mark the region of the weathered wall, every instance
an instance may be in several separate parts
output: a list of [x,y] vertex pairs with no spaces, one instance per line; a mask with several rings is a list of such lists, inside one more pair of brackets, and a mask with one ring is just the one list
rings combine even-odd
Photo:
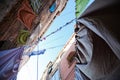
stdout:
[[67,58],[71,51],[75,51],[75,48],[74,43],[63,55],[60,62],[60,72],[62,80],[74,80],[74,75],[75,77],[74,73],[74,69],[76,62],[73,60],[69,65],[69,60],[68,62]]

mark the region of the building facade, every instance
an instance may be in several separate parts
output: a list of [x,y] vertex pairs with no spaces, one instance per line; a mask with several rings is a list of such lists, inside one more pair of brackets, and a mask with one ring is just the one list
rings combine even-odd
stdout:
[[[120,36],[119,37],[120,32],[119,30],[120,22],[119,24],[120,19],[119,12],[120,1],[118,0],[111,0],[104,2],[106,1],[99,0],[95,0],[85,11],[82,15],[79,15],[76,11],[78,19],[76,20],[75,33],[75,43],[74,48],[76,49],[73,49],[71,45],[67,45],[69,46],[69,49],[66,50],[66,46],[61,52],[62,52],[62,55],[58,56],[55,62],[53,62],[53,66],[51,67],[50,68],[50,72],[46,74],[48,76],[46,76],[48,80],[120,80]],[[77,9],[80,10],[80,4],[82,4],[82,1],[84,2],[84,0],[77,0],[76,0],[77,4]],[[48,68],[48,72],[49,70],[48,66],[45,72],[46,72]],[[71,54],[72,53],[76,54],[75,55],[75,56]],[[41,78],[41,80],[44,80],[44,78]],[[56,61],[59,60],[58,62]],[[89,0],[85,0],[87,1]],[[57,66],[56,64],[57,62]]]
[[[55,18],[64,8],[67,2],[67,0],[49,0],[51,1],[45,0],[38,0],[34,1],[30,0],[13,0],[11,1],[7,0],[3,0],[5,1],[0,1],[0,34],[0,50],[5,50],[17,47],[28,44],[31,44],[38,40],[37,39],[38,37],[42,37],[42,36],[50,25]],[[8,44],[10,45],[7,45]]]
[[67,3],[67,0],[34,0],[36,1],[30,0],[11,0],[13,1],[7,0],[3,0],[5,1],[0,1],[0,35],[0,51],[5,50],[6,50],[18,47],[27,45],[32,47],[30,47],[24,50],[24,53],[28,55],[26,55],[22,56],[22,57],[19,69],[21,69],[21,68],[29,59],[29,53],[35,48],[36,44],[35,44],[38,40],[39,37],[40,39],[49,27],[52,22],[56,17],[56,16],[60,16],[59,15],[65,7]]
[[74,74],[75,70],[75,68],[76,60],[74,59],[75,53],[75,40],[74,36],[76,35],[73,34],[72,36],[61,51],[54,62],[52,62],[52,65],[47,66],[46,69],[43,74],[41,80],[74,80],[75,76],[75,72]]

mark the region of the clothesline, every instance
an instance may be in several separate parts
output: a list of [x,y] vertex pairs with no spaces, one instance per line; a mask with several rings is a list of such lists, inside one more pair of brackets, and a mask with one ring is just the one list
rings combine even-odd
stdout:
[[37,41],[33,43],[28,45],[23,45],[25,46],[29,47],[28,48],[34,45],[36,45],[40,42],[46,40],[46,38],[47,38],[52,35],[56,33],[65,27],[70,24],[74,21],[77,20],[75,19],[77,18],[73,19],[68,22],[62,26],[59,27],[59,28],[45,36],[46,37],[40,38],[39,36]]
[[73,19],[62,26],[61,26],[57,29],[49,34],[42,38],[38,38],[38,42],[41,41],[46,40],[46,38],[56,33],[65,27],[70,24],[75,20],[77,20],[75,19],[77,18]]
[[47,49],[52,49],[60,47],[65,45],[66,44],[62,44],[58,45],[46,48]]
[[70,24],[71,23],[75,20],[77,20],[75,19],[77,18],[73,19],[65,24],[54,31],[49,34],[45,37],[44,36],[41,40],[40,38],[40,41],[47,39],[46,38],[59,31],[63,28]]
[[59,37],[52,39],[45,43],[45,45],[50,45],[51,43],[55,43],[54,42],[64,38],[64,36],[59,36]]
[[48,50],[57,48],[65,45],[66,44],[61,44],[59,45],[54,46],[50,47],[49,47],[35,51],[28,53],[25,54],[25,53],[22,55],[29,55],[27,56],[37,55],[44,54],[45,51]]

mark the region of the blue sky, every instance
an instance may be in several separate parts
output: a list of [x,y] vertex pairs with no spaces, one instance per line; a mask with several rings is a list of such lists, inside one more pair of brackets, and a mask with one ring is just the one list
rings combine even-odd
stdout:
[[[45,54],[41,55],[39,55],[39,63],[38,68],[39,66],[38,72],[39,78],[37,79],[40,79],[42,74],[45,69],[47,64],[48,64],[49,61],[54,61],[56,58],[58,54],[63,47],[64,45],[62,44],[65,44],[73,33],[74,31],[75,20],[74,22],[67,26],[62,29],[60,29],[62,30],[50,36],[43,41],[39,43],[39,45],[34,49],[36,50],[40,49],[40,50],[42,49],[47,49],[46,51]],[[71,20],[75,18],[75,0],[68,0],[68,1],[67,5],[63,11],[60,15],[61,16],[57,16],[53,22],[50,27],[47,31],[44,36],[49,34],[53,31],[54,31]],[[22,68],[18,74],[18,76],[17,80],[36,80],[37,71],[36,67],[37,68],[36,64],[37,62],[37,56],[32,56],[30,59]],[[53,46],[57,46],[59,45],[63,45],[61,46],[56,48],[50,49],[49,49],[46,48],[55,47]]]

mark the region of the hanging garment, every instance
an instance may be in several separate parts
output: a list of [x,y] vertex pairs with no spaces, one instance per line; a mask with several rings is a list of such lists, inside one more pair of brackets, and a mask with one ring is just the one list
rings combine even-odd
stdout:
[[[111,0],[107,1],[101,0],[95,0],[91,6],[87,9],[77,21],[77,23],[78,27],[75,29],[76,37],[76,52],[77,56],[76,57],[78,63],[80,63],[76,65],[86,76],[90,78],[90,80],[120,80],[120,73],[118,73],[120,70],[120,38],[119,34],[120,34],[119,28],[120,24],[120,13],[119,9],[120,5],[119,6],[120,1],[118,0]],[[115,77],[117,78],[114,78]]]
[[75,79],[73,80],[90,80],[85,74],[84,75],[76,65],[75,68]]
[[44,54],[46,50],[47,49],[43,49],[43,50],[34,51],[30,54],[29,55],[30,57],[36,55]]
[[75,80],[84,80],[82,76],[81,77],[81,73],[80,71],[76,66],[75,68]]
[[30,0],[30,2],[31,6],[33,10],[37,15],[39,13],[39,9],[41,6],[42,5],[41,0]]
[[25,25],[28,30],[30,30],[32,27],[33,20],[34,20],[36,16],[35,15],[35,14],[29,4],[28,0],[24,0],[19,10],[18,11],[18,20],[19,20]]
[[16,80],[17,75],[18,71],[18,69],[22,55],[23,51],[24,51],[24,47],[18,47],[20,48],[16,48],[8,50],[0,51],[0,80]]
[[49,11],[52,13],[55,11],[57,6],[56,7],[56,2],[55,2],[50,6]]
[[17,43],[20,44],[25,44],[27,40],[28,36],[29,38],[30,32],[26,30],[20,30],[20,31],[17,38]]
[[[105,77],[112,73],[112,71],[114,71],[115,70],[118,65],[119,67],[120,62],[119,60],[111,49],[108,45],[104,40],[94,33],[92,33],[88,28],[87,35],[83,35],[85,34],[81,32],[83,31],[79,32],[81,31],[78,32],[82,34],[79,34],[77,33],[78,38],[77,36],[76,41],[76,49],[77,57],[76,55],[77,61],[78,64],[76,64],[77,66],[80,70],[81,71],[89,78],[92,80],[98,80],[98,79],[102,80],[101,78]],[[79,36],[82,35],[84,36]],[[88,35],[89,37],[86,36]],[[87,27],[86,28],[87,30]]]

